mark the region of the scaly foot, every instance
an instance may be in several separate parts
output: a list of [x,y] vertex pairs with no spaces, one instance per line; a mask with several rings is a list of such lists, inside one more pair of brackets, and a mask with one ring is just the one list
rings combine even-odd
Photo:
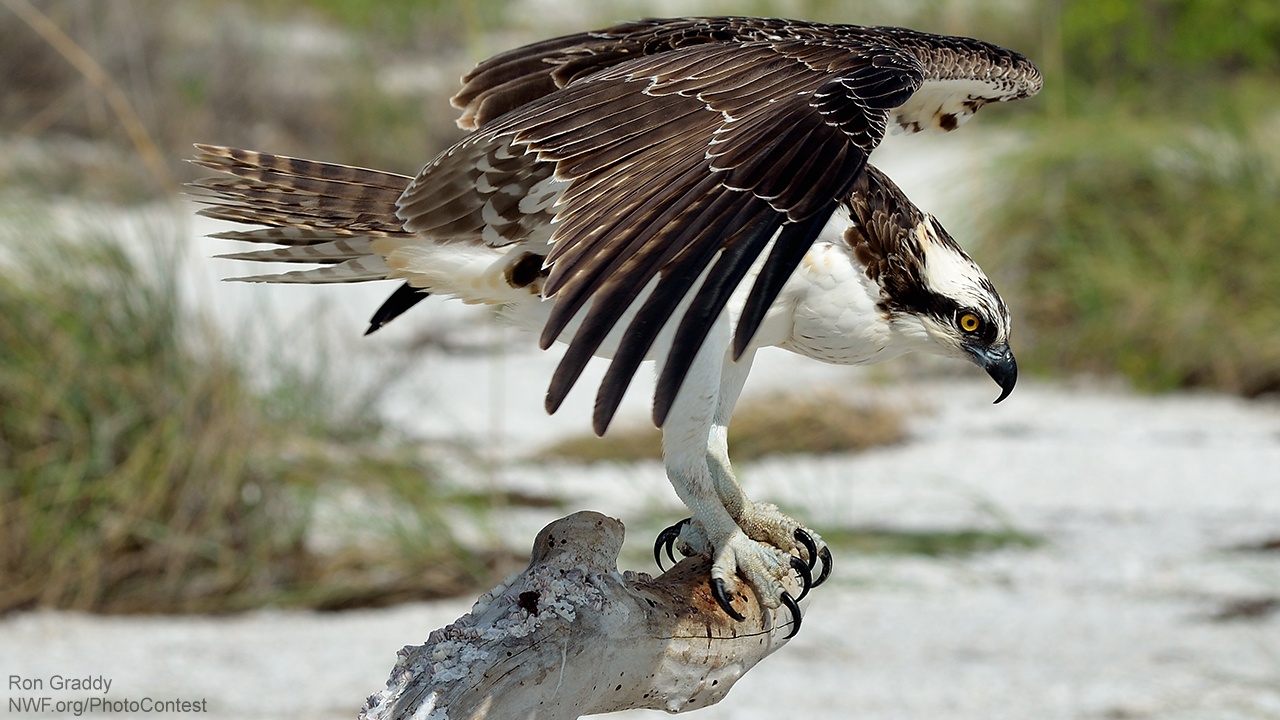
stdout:
[[[732,607],[731,596],[738,590],[739,577],[752,587],[763,604],[771,609],[786,605],[792,616],[791,638],[798,630],[802,619],[798,604],[811,588],[826,580],[831,568],[831,554],[819,536],[804,528],[771,505],[752,505],[750,513],[744,513],[744,519],[754,534],[730,522],[710,533],[704,524],[693,519],[685,519],[661,532],[654,545],[655,560],[660,568],[663,549],[674,563],[674,549],[687,556],[700,555],[711,557],[713,561],[710,584],[713,596],[729,616],[740,620],[744,617]],[[783,584],[791,570],[797,574],[802,585],[799,597],[793,597]],[[819,561],[822,565],[818,579],[813,580],[812,571]]]

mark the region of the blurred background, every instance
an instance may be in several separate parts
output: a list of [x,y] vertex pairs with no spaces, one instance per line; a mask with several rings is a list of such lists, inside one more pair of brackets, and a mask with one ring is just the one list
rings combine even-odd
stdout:
[[[978,258],[1014,310],[1017,357],[1031,383],[1129,393],[1222,393],[1274,411],[1280,374],[1280,5],[1272,0],[931,0],[895,1],[437,0],[0,0],[0,614],[49,608],[107,613],[223,613],[266,607],[334,610],[474,594],[523,564],[534,531],[548,518],[576,509],[603,462],[633,496],[596,509],[626,516],[643,562],[645,538],[679,516],[656,464],[656,433],[645,430],[643,389],[628,396],[633,418],[601,441],[587,438],[585,391],[554,419],[541,419],[541,394],[554,362],[529,352],[529,339],[479,322],[485,311],[436,304],[359,343],[367,317],[391,288],[262,288],[217,283],[237,268],[207,256],[231,250],[201,236],[226,228],[199,218],[179,192],[200,170],[184,162],[196,141],[411,173],[460,136],[448,99],[475,61],[526,42],[645,16],[740,13],[895,26],[978,37],[1026,53],[1045,73],[1045,90],[1034,99],[987,109],[962,130],[944,137],[892,137],[874,158]],[[966,369],[919,359],[817,378],[813,392],[779,400],[777,377],[817,371],[758,364],[760,395],[736,419],[735,458],[745,463],[796,454],[844,456],[911,441],[932,403],[895,390],[904,381],[945,384]],[[982,527],[893,529],[851,524],[822,532],[861,552],[933,556],[1037,547],[1044,539],[989,512]]]

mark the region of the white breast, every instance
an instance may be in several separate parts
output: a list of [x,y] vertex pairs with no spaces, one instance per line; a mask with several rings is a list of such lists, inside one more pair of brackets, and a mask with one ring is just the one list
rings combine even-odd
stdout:
[[821,240],[812,247],[784,290],[783,297],[790,308],[793,320],[790,334],[779,346],[808,357],[835,364],[866,364],[880,361],[902,354],[907,348],[895,349],[892,328],[877,305],[880,295],[878,286],[867,277],[860,264],[855,261],[849,248],[842,243]]

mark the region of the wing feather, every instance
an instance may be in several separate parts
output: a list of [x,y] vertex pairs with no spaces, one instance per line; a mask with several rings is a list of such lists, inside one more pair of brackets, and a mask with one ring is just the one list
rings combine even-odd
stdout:
[[[635,369],[648,353],[672,312],[683,299],[697,277],[692,270],[705,266],[724,243],[734,244],[741,230],[741,210],[728,193],[723,192],[706,202],[707,207],[686,230],[698,239],[680,246],[669,244],[669,248],[678,250],[673,257],[657,258],[641,271],[650,283],[657,272],[660,262],[677,259],[661,277],[625,331],[626,340],[615,354],[598,394],[593,426],[598,433],[603,433],[631,379]],[[574,384],[596,349],[636,298],[627,301],[610,297],[607,290],[602,290],[596,297],[581,330],[575,334],[560,365],[554,374],[547,398],[547,410],[554,411]]]
[[[547,347],[557,339],[587,301],[594,298],[594,308],[608,308],[607,314],[588,314],[577,334],[606,334],[611,326],[591,329],[594,324],[604,324],[608,317],[615,321],[655,274],[677,255],[684,244],[694,241],[708,226],[700,216],[701,207],[717,186],[717,179],[695,167],[685,168],[678,176],[673,173],[681,168],[674,165],[669,182],[666,175],[659,176],[654,184],[663,186],[647,196],[617,223],[619,230],[603,246],[599,243],[588,253],[579,253],[570,260],[554,264],[547,279],[548,293],[554,293],[557,300],[541,336],[542,347]],[[569,344],[571,353],[577,338]]]
[[[503,148],[503,166],[487,165],[483,187],[519,187],[522,173],[558,184],[543,293],[557,299],[541,338],[544,346],[560,337],[575,319],[581,319],[547,395],[548,409],[557,408],[587,363],[630,309],[636,309],[597,395],[594,425],[599,433],[607,426],[636,368],[669,322],[678,321],[655,396],[655,421],[661,424],[712,324],[770,244],[733,333],[734,356],[746,351],[765,314],[839,202],[845,201],[890,123],[910,131],[931,127],[952,129],[984,104],[1033,95],[1040,87],[1039,71],[1022,56],[980,41],[890,29],[748,18],[690,18],[642,21],[537,43],[485,60],[468,76],[454,101],[463,111],[459,124],[477,132],[428,166],[399,200],[399,214],[409,231],[449,222],[473,228],[457,218],[468,213],[493,223],[520,209],[503,197],[482,206],[447,182]],[[423,218],[423,213],[453,214],[453,220]]]
[[[663,376],[683,379],[696,353],[716,317],[727,303],[728,295],[712,292],[717,288],[728,288],[730,294],[751,265],[745,259],[757,256],[780,224],[780,218],[766,203],[758,202],[742,207],[729,201],[720,209],[722,213],[718,218],[724,237],[731,238],[722,249],[706,235],[703,241],[689,246],[685,252],[701,254],[677,265],[686,271],[666,273],[625,330],[630,340],[619,348],[607,370],[598,392],[593,415],[593,428],[601,435],[616,411],[634,374],[686,295],[701,277],[701,285],[681,320],[670,352],[664,363]],[[678,388],[664,386],[657,394],[653,414],[654,423],[661,427]],[[710,262],[718,249],[721,254],[707,272],[695,276],[691,270]],[[697,332],[679,333],[687,328]]]

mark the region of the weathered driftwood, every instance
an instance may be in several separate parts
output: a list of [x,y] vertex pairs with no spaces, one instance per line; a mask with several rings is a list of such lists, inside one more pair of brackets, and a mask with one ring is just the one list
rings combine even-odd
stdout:
[[752,595],[731,598],[746,620],[734,622],[714,603],[707,584],[709,561],[690,557],[657,578],[616,568],[624,533],[623,523],[595,512],[579,512],[551,523],[537,535],[529,568],[480,597],[470,613],[430,635],[425,645],[402,648],[386,689],[368,698],[360,716],[362,720],[516,720],[569,720],[584,715],[636,708],[660,709],[675,713],[717,703],[746,671],[786,642],[790,618],[785,608],[772,612],[762,608]]

